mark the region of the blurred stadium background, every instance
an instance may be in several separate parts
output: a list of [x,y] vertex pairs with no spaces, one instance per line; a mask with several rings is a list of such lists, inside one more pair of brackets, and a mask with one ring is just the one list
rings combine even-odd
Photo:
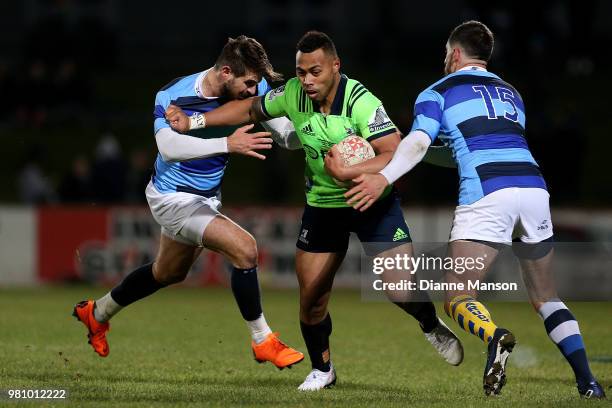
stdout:
[[[153,101],[157,90],[172,79],[210,67],[227,38],[243,34],[255,37],[264,45],[275,67],[289,78],[294,75],[294,51],[297,40],[308,29],[324,30],[336,41],[346,75],[359,79],[381,99],[393,120],[405,133],[411,124],[414,99],[419,91],[442,76],[445,40],[453,26],[472,17],[487,23],[496,34],[496,49],[490,69],[519,89],[527,105],[527,138],[549,184],[557,240],[612,242],[612,182],[608,168],[612,146],[609,97],[612,93],[610,57],[612,3],[607,1],[545,0],[527,6],[524,2],[452,1],[415,2],[295,0],[208,2],[153,3],[140,0],[26,0],[4,4],[0,19],[0,129],[3,158],[0,163],[5,185],[0,191],[0,294],[4,327],[18,327],[20,321],[29,321],[15,302],[27,303],[41,294],[51,296],[39,307],[69,310],[78,293],[89,293],[91,286],[63,287],[77,283],[93,284],[98,292],[155,255],[159,230],[149,214],[143,193],[157,152],[152,132]],[[295,288],[293,254],[303,199],[303,153],[273,149],[265,162],[232,156],[223,186],[224,210],[256,236],[260,247],[261,281],[265,287]],[[441,243],[447,238],[457,191],[457,172],[423,164],[398,183],[414,240]],[[186,286],[224,286],[226,281],[224,262],[216,254],[205,253],[194,267]],[[293,342],[300,341],[297,326],[297,293],[291,288],[285,292],[270,291],[272,312],[294,311],[285,324]],[[359,254],[356,246],[338,277],[337,286],[358,287]],[[610,336],[609,302],[601,309],[583,309],[585,314],[602,313],[609,318],[597,333]],[[11,345],[21,342],[19,330],[11,335],[0,327],[0,344]],[[66,344],[84,340],[83,333],[71,326],[76,337],[65,339]],[[40,335],[26,332],[24,344],[35,344]],[[600,355],[612,354],[608,340],[596,350]],[[15,289],[53,283],[55,289]],[[20,363],[3,354],[5,368]],[[26,384],[21,376],[11,371],[13,381]],[[600,279],[611,284],[610,274],[601,274]],[[597,366],[607,370],[610,382],[610,363]],[[225,304],[234,306],[228,292]],[[216,289],[204,289],[218,298]],[[80,342],[78,351],[89,353]]]
[[[405,133],[411,124],[411,109],[418,92],[441,76],[444,44],[450,29],[463,20],[477,17],[491,26],[496,35],[496,51],[490,68],[518,88],[526,101],[529,144],[546,177],[552,197],[558,241],[612,240],[612,184],[607,166],[612,139],[608,137],[612,122],[607,103],[611,90],[608,50],[612,33],[607,17],[612,14],[612,4],[605,1],[544,1],[526,12],[523,4],[476,1],[443,1],[422,3],[354,1],[235,1],[229,11],[223,3],[181,2],[180,7],[153,6],[144,1],[82,0],[30,0],[7,4],[0,16],[2,54],[0,58],[0,119],[5,187],[0,190],[0,256],[3,264],[0,283],[16,282],[80,280],[109,283],[153,254],[158,231],[147,211],[144,193],[156,152],[151,123],[155,91],[172,79],[210,67],[227,38],[244,33],[261,40],[276,67],[289,78],[293,73],[295,43],[304,31],[315,28],[328,32],[337,43],[345,74],[357,78],[382,99],[393,120]],[[223,186],[224,204],[258,239],[269,270],[285,272],[290,281],[293,246],[303,197],[303,153],[273,149],[265,163],[242,157],[232,157]],[[456,171],[422,165],[398,183],[415,241],[445,241],[457,192]]]

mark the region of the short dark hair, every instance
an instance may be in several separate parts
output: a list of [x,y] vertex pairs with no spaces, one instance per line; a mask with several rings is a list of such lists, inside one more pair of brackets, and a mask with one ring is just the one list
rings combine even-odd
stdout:
[[335,57],[338,56],[335,45],[331,39],[328,35],[322,32],[316,31],[309,31],[297,42],[296,50],[304,53],[308,53],[313,52],[318,49],[321,49],[325,52]]
[[494,36],[490,29],[484,24],[478,21],[472,20],[463,23],[453,29],[448,40],[448,44],[459,44],[465,50],[469,57],[474,58],[488,62],[491,57],[494,45]]
[[281,81],[283,78],[282,74],[275,72],[262,45],[256,40],[252,38],[241,35],[235,39],[229,38],[216,61],[215,68],[219,69],[224,66],[229,66],[236,77],[244,76],[248,70],[253,72],[271,82]]

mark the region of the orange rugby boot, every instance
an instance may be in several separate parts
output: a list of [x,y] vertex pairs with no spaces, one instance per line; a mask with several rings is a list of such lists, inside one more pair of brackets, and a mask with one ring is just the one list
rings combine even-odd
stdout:
[[291,366],[300,362],[304,359],[304,354],[288,346],[278,338],[278,333],[274,333],[270,333],[262,343],[258,344],[252,341],[252,348],[255,360],[260,363],[263,363],[269,361],[275,365],[278,369],[291,368]]
[[95,320],[93,311],[94,311],[94,300],[89,300],[85,301],[82,301],[75,305],[72,314],[88,328],[88,342],[101,357],[106,357],[109,353],[109,347],[106,338],[106,332],[110,330],[110,326],[109,322],[101,323]]

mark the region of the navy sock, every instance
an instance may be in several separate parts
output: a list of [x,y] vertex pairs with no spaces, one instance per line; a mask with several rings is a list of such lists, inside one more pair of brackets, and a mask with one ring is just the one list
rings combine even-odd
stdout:
[[329,338],[332,332],[332,323],[330,313],[319,323],[312,325],[306,324],[300,321],[300,327],[310,358],[313,369],[317,369],[324,372],[329,372],[331,367],[330,362]]
[[435,306],[430,302],[393,302],[399,307],[407,313],[414,317],[418,321],[421,328],[424,333],[429,333],[438,325],[438,321]]
[[160,289],[166,286],[156,281],[153,275],[152,267],[153,263],[149,263],[138,268],[125,277],[119,285],[112,289],[111,294],[112,299],[120,305],[124,307],[134,302],[150,295]]
[[234,267],[231,276],[231,288],[243,318],[247,321],[254,321],[262,315],[262,310],[260,293],[257,275],[257,267],[243,269]]
[[424,333],[430,333],[438,324],[438,320],[435,308],[429,296],[428,292],[424,291],[419,291],[414,294],[414,301],[406,302],[393,302],[393,303],[412,316],[418,321],[421,328]]
[[545,328],[550,338],[557,346],[570,365],[575,375],[576,381],[579,386],[585,386],[594,379],[590,369],[582,337],[580,333],[578,323],[573,315],[561,300],[554,300],[545,303],[541,306],[538,312],[544,320]]

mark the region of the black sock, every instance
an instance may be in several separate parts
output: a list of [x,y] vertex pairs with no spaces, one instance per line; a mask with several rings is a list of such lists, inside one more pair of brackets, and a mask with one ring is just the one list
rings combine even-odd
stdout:
[[112,289],[111,296],[115,302],[124,307],[134,302],[150,295],[166,285],[161,284],[155,280],[152,270],[152,263],[150,263],[140,267],[127,275],[119,285]]
[[311,326],[300,321],[301,331],[311,360],[312,368],[325,372],[329,372],[330,368],[330,361],[329,338],[332,332],[332,323],[330,313],[320,322]]
[[262,308],[257,273],[257,267],[242,269],[234,267],[232,271],[231,280],[231,288],[243,318],[247,321],[254,321],[262,315]]
[[430,333],[438,324],[438,319],[436,313],[435,307],[431,301],[427,292],[423,291],[419,291],[417,294],[417,301],[407,302],[392,302],[395,304],[407,313],[414,317],[418,321],[421,328],[424,333]]

